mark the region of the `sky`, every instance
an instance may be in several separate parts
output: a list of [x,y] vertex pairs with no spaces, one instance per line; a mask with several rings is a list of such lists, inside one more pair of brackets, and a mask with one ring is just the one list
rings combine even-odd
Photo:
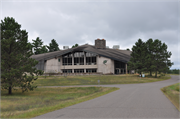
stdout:
[[6,17],[12,17],[21,25],[21,29],[28,31],[28,38],[29,42],[38,37],[43,41],[44,45],[49,45],[52,39],[55,39],[58,44],[60,49],[63,49],[63,46],[67,46],[71,47],[75,44],[83,45],[86,44],[94,45],[95,39],[99,38],[106,40],[106,45],[111,48],[115,45],[119,45],[121,49],[131,49],[135,43],[139,38],[145,41],[151,38],[154,40],[158,39],[169,47],[166,49],[172,53],[170,60],[175,64],[170,69],[180,69],[180,56],[179,58],[180,50],[180,34],[180,23],[179,25],[180,17],[180,0],[0,0],[0,15],[2,20]]

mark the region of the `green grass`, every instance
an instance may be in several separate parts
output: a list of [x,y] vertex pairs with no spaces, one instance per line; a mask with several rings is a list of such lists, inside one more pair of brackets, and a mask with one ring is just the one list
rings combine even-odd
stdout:
[[180,83],[176,83],[176,84],[171,85],[163,88],[161,89],[166,96],[166,98],[167,96],[169,100],[174,104],[176,108],[180,111],[179,103],[180,93],[179,89]]
[[96,76],[98,75],[84,76],[69,76],[65,77],[61,76],[46,76],[46,79],[45,76],[40,76],[34,83],[34,85],[41,86],[58,86],[81,85],[98,85],[98,81],[99,79],[100,81],[99,85],[100,84],[126,84],[139,83],[143,83],[159,81],[165,80],[170,78],[170,76],[169,75],[165,76],[163,76],[156,78],[148,76],[144,78],[140,78],[139,76],[135,75],[131,75],[127,74],[129,75],[102,75]]
[[29,92],[21,93],[21,90],[14,91],[12,95],[7,95],[7,91],[3,90],[1,90],[1,118],[30,118],[50,112],[59,109],[72,105],[85,101],[92,99],[111,92],[119,89],[120,88],[100,87],[73,87],[69,88],[65,87],[61,87],[56,88],[38,88],[33,91]]

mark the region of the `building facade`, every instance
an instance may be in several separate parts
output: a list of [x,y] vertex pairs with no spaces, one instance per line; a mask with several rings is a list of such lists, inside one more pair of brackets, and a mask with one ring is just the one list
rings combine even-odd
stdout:
[[66,73],[70,74],[83,73],[92,73],[113,74],[121,74],[130,73],[132,72],[127,70],[127,63],[130,59],[130,57],[131,51],[116,49],[114,49],[106,48],[106,42],[103,38],[102,40],[98,39],[96,40],[95,41],[95,45],[89,45],[87,44],[73,48],[69,49],[52,52],[37,55],[33,55],[32,58],[36,59],[39,62],[36,68],[42,70],[46,73]]

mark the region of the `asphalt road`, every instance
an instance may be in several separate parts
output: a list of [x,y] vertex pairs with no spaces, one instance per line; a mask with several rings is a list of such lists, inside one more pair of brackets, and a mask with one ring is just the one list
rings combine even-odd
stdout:
[[131,84],[109,85],[103,85],[101,86],[108,87],[117,87],[121,89],[100,97],[87,101],[71,106],[58,110],[33,118],[33,119],[40,118],[109,118],[162,118],[168,118],[166,119],[174,118],[178,118],[180,117],[180,113],[179,112],[176,108],[165,95],[161,92],[160,88],[179,82],[179,76],[171,76],[171,79],[163,81],[155,82],[151,83],[135,84]]

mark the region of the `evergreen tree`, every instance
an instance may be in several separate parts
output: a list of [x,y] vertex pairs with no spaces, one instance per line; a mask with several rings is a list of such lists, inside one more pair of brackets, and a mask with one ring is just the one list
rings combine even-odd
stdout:
[[41,54],[41,51],[43,43],[42,38],[41,40],[38,36],[36,39],[37,40],[31,40],[33,41],[32,45],[34,49],[34,53],[37,54]]
[[129,62],[128,63],[128,69],[132,70],[136,70],[139,74],[142,74],[142,72],[146,71],[146,65],[145,67],[146,57],[146,46],[144,42],[140,39],[139,38],[138,42],[136,42],[132,49],[131,58]]
[[50,45],[46,47],[49,49],[49,52],[57,51],[60,50],[58,46],[59,46],[57,42],[53,39],[52,39],[50,44],[48,44]]
[[152,54],[153,54],[154,44],[152,39],[148,39],[150,40],[146,41],[146,53],[147,57],[145,65],[146,65],[147,69],[146,71],[150,72],[150,76],[152,76],[152,72],[155,67],[154,66],[153,64],[152,66],[154,58]]
[[38,54],[47,53],[48,51],[47,47],[48,46],[44,45],[43,44],[42,38],[41,40],[38,36],[35,41],[34,39],[32,45],[32,46],[34,49],[34,54]]
[[41,51],[40,54],[45,53],[49,52],[48,51],[47,46],[45,45],[41,47]]
[[136,42],[132,49],[131,58],[129,62],[128,63],[128,69],[130,69],[137,70],[141,75],[141,72],[150,72],[150,75],[152,75],[152,72],[156,72],[155,77],[157,77],[157,72],[165,72],[169,70],[169,68],[174,64],[168,59],[171,57],[172,53],[167,51],[167,46],[165,43],[161,43],[161,41],[157,39],[153,41],[154,40],[150,39],[144,43],[140,38],[138,41],[139,42]]
[[20,87],[22,90],[22,92],[26,91],[31,90],[37,86],[32,86],[33,80],[37,80],[37,76],[42,74],[42,71],[38,70],[33,67],[39,62],[29,57],[33,54],[31,50],[31,45],[28,41],[28,34],[25,30],[21,30],[21,25],[16,22],[14,18],[7,17],[3,20],[5,21],[1,20],[0,26],[1,25],[1,73],[1,88],[4,89],[8,90],[8,94],[12,94],[12,89],[14,89],[14,87]]
[[76,44],[72,46],[72,48],[77,47],[80,45]]
[[161,41],[157,39],[155,40],[154,41],[152,45],[153,47],[151,54],[150,54],[153,58],[152,62],[152,66],[151,66],[153,70],[154,72],[155,70],[156,75],[155,73],[155,77],[157,77],[157,72],[165,72],[174,64],[167,58],[170,58],[172,54],[172,53],[167,51],[167,45],[165,43],[161,43]]

